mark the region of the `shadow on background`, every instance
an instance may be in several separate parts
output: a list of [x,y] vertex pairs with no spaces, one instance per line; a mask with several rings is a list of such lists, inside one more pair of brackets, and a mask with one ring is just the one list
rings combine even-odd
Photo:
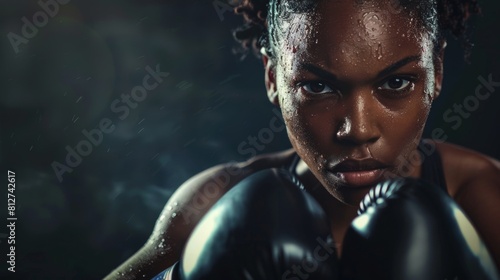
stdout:
[[[16,172],[16,274],[7,273],[8,229],[0,229],[1,274],[10,279],[97,279],[103,277],[137,250],[146,240],[163,206],[176,188],[192,175],[218,163],[246,159],[253,154],[280,150],[290,147],[285,131],[273,134],[268,143],[250,144],[249,137],[255,137],[276,116],[264,93],[263,68],[259,60],[249,57],[242,63],[230,52],[235,45],[230,31],[239,25],[240,19],[229,12],[217,12],[212,1],[166,1],[154,0],[98,1],[60,0],[58,11],[44,19],[39,12],[43,10],[37,1],[2,2],[0,12],[0,80],[3,87],[0,99],[0,156],[3,175],[10,169]],[[456,104],[465,104],[480,83],[478,78],[493,75],[493,80],[500,81],[499,18],[495,16],[499,5],[490,0],[483,3],[484,16],[478,19],[472,38],[476,45],[470,66],[463,63],[461,48],[457,42],[450,41],[445,63],[445,81],[443,93],[435,104],[426,131],[428,137],[434,128],[442,128],[449,142],[460,144],[500,159],[499,98],[500,88],[461,121],[459,126],[442,115]],[[7,191],[3,191],[0,220],[7,221]],[[21,36],[27,20],[36,28],[26,28],[27,37]],[[140,98],[136,100],[121,98],[133,92]],[[144,81],[147,74],[152,77],[145,86]],[[162,72],[156,78],[151,72]]]

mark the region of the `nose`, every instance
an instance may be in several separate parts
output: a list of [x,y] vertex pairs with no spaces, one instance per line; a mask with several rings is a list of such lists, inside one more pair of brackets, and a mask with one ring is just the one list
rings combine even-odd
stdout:
[[336,137],[339,142],[349,145],[363,145],[376,142],[381,136],[379,127],[378,125],[379,121],[377,117],[377,102],[373,97],[370,91],[366,92],[360,92],[351,94],[345,97],[342,104],[344,108],[340,123],[338,125]]

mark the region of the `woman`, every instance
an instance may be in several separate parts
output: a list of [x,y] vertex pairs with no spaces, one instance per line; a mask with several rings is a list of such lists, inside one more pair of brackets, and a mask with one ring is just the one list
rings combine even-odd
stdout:
[[355,216],[360,201],[374,185],[391,177],[416,177],[440,185],[462,208],[483,239],[498,267],[500,262],[500,212],[497,205],[500,201],[500,163],[478,153],[440,141],[438,134],[434,140],[421,141],[422,132],[433,101],[439,96],[443,77],[443,60],[446,43],[443,32],[449,31],[458,37],[462,35],[470,15],[479,12],[475,1],[433,0],[419,1],[352,1],[246,0],[235,10],[246,18],[247,25],[234,34],[245,46],[260,50],[265,70],[265,84],[269,100],[281,109],[293,149],[276,154],[259,156],[242,163],[217,166],[196,175],[181,186],[167,203],[147,244],[137,253],[110,275],[108,279],[122,279],[150,278],[179,260],[186,241],[198,222],[214,203],[241,180],[260,170],[275,167],[289,166],[303,184],[305,189],[322,207],[330,222],[332,236],[340,254],[345,233]]

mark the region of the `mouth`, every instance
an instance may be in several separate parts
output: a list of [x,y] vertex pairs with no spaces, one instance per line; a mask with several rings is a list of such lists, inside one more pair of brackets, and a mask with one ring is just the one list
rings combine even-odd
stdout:
[[328,169],[328,173],[335,177],[339,180],[342,184],[354,187],[366,187],[375,185],[382,181],[384,172],[388,169],[389,166],[371,158],[367,159],[359,160],[351,159],[347,159],[337,164],[333,165]]

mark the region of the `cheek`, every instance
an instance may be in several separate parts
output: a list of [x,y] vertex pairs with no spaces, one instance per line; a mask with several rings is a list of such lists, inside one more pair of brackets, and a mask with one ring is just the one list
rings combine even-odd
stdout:
[[308,110],[301,105],[301,101],[291,89],[285,88],[280,91],[280,103],[282,112],[287,129],[287,132],[291,142],[295,146],[303,145],[309,135],[308,131],[311,127],[311,121],[307,118]]
[[412,103],[407,110],[405,110],[403,115],[399,115],[394,122],[394,123],[384,129],[385,134],[386,138],[391,138],[390,135],[397,135],[397,138],[403,139],[402,142],[412,143],[412,139],[419,138],[422,132],[429,112],[430,106],[427,105],[427,102],[423,102],[423,100],[412,101],[413,105]]
[[[414,98],[405,110],[403,114],[399,115],[391,125],[386,126],[384,133],[386,147],[385,151],[389,155],[386,159],[392,162],[396,168],[393,172],[401,176],[405,177],[412,174],[410,173],[414,171],[414,167],[408,169],[402,168],[403,165],[407,166],[410,161],[413,167],[419,164],[418,160],[414,157],[416,149],[421,139],[423,130],[430,110],[431,101],[430,101],[425,92],[421,92],[419,98]],[[400,172],[407,172],[403,174]]]
[[421,130],[425,124],[427,117],[431,107],[432,102],[427,93],[422,90],[418,90],[420,91],[414,92],[414,96],[407,101],[403,109],[393,114],[390,118],[394,118],[397,125],[391,128],[395,130],[400,130],[417,131]]
[[422,79],[417,85],[410,98],[409,98],[400,105],[400,109],[393,113],[386,121],[384,132],[387,140],[393,138],[393,141],[399,141],[399,145],[394,147],[404,147],[403,150],[411,150],[415,147],[414,143],[419,141],[427,119],[432,103],[433,98],[434,80],[433,69],[427,66],[427,70],[420,72]]
[[[289,86],[282,85],[278,86],[280,105],[282,113],[286,126],[288,135],[292,145],[297,151],[312,152],[323,141],[318,135],[317,131],[328,127],[326,120],[327,118],[324,114],[325,109],[329,107],[325,103],[319,104],[311,104],[311,102],[307,102],[298,91]],[[280,79],[278,79],[278,85],[280,84]],[[329,135],[325,133],[321,135]]]
[[293,147],[307,164],[311,167],[320,168],[325,155],[330,155],[340,154],[338,147],[335,143],[336,125],[335,121],[338,117],[337,110],[339,105],[336,101],[332,99],[314,102],[312,101],[307,101],[288,95],[285,99],[290,106],[290,110],[286,108],[282,109],[289,139]]

